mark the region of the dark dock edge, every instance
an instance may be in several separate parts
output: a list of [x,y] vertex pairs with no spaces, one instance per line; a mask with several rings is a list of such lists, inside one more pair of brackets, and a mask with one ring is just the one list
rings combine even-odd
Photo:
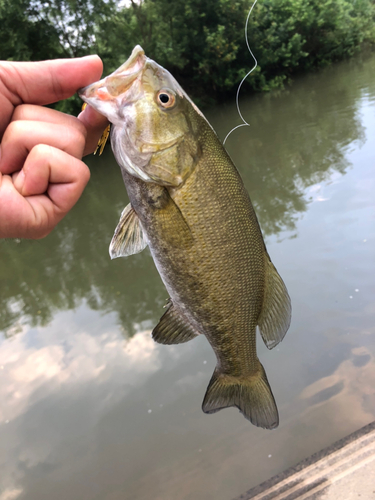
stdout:
[[[330,487],[349,475],[355,473],[372,462],[375,468],[375,421],[341,439],[330,446],[316,453],[294,466],[251,489],[233,500],[314,500],[320,498],[323,493],[327,494]],[[374,495],[370,497],[375,499],[375,471],[369,479],[373,484]],[[331,498],[337,498],[334,494]]]

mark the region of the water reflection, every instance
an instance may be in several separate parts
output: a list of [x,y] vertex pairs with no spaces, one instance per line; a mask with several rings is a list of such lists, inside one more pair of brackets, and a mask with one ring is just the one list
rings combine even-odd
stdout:
[[[153,342],[149,331],[140,332],[125,341],[118,334],[113,313],[100,316],[82,305],[81,310],[58,313],[48,327],[31,328],[27,335],[19,335],[2,345],[0,352],[0,437],[2,445],[0,452],[0,500],[20,497],[30,499],[44,498],[54,481],[59,481],[55,474],[64,463],[65,473],[73,474],[68,484],[51,494],[55,499],[76,498],[104,498],[118,483],[107,480],[108,475],[127,481],[139,478],[144,473],[140,464],[155,440],[176,455],[174,437],[183,441],[188,430],[181,416],[191,412],[195,415],[200,411],[199,404],[191,399],[191,389],[207,383],[208,373],[200,359],[200,368],[187,376],[185,369],[187,364],[190,368],[198,365],[191,357],[193,351],[188,345],[180,349],[166,349]],[[166,414],[173,414],[175,423],[167,429],[172,439],[165,435],[164,423]],[[77,324],[77,314],[85,319],[82,325]],[[175,380],[171,381],[170,372],[175,373]],[[160,370],[163,365],[168,366],[165,372]],[[143,443],[138,440],[141,434]],[[122,498],[120,493],[114,497]]]
[[[299,84],[286,91],[241,101],[241,111],[251,127],[243,127],[229,137],[227,147],[235,163],[244,177],[265,235],[276,234],[283,230],[296,231],[296,222],[311,200],[306,194],[306,189],[310,186],[329,181],[334,174],[344,174],[350,165],[347,155],[348,147],[359,147],[365,141],[365,135],[359,112],[360,101],[364,93],[363,89],[351,72],[349,77],[348,66],[339,67],[333,79],[331,71],[302,78]],[[224,137],[230,127],[238,122],[236,111],[224,105],[219,111],[221,120],[217,122],[216,129],[220,137]],[[209,114],[216,123],[216,114],[214,110]]]
[[[77,328],[74,314],[67,312],[58,314],[48,328],[48,332],[38,329],[32,329],[29,333],[33,338],[32,347],[22,335],[3,345],[0,351],[1,383],[0,398],[4,405],[0,410],[0,421],[13,421],[21,415],[30,404],[36,404],[42,399],[53,397],[54,393],[60,391],[70,393],[75,391],[75,386],[95,382],[96,387],[105,385],[112,376],[108,369],[114,370],[121,366],[122,377],[116,382],[121,388],[121,398],[135,386],[143,384],[146,377],[160,369],[160,360],[156,348],[149,331],[137,333],[126,342],[119,337],[116,328],[108,316],[97,324],[99,318],[95,318],[95,328],[90,320],[84,329]],[[114,386],[97,405],[97,412],[114,396],[114,389],[120,388]],[[91,316],[84,314],[89,321]],[[65,338],[64,344],[59,340]]]
[[[375,383],[375,368],[374,357],[371,352],[365,347],[359,347],[351,349],[352,358],[346,360],[341,363],[332,375],[320,379],[305,388],[301,393],[300,397],[309,401],[309,411],[315,411],[311,408],[316,405],[325,405],[324,411],[329,413],[330,417],[335,413],[340,419],[344,415],[350,416],[350,412],[345,412],[344,404],[348,409],[352,404],[357,408],[359,399],[364,413],[368,413],[371,419],[375,417],[375,395],[374,391]],[[336,410],[332,410],[331,406],[336,406]],[[329,400],[331,400],[329,405],[325,404]]]
[[134,334],[134,324],[150,319],[155,320],[156,309],[164,304],[166,296],[148,251],[124,261],[124,259],[111,262],[108,252],[108,246],[122,209],[127,202],[120,174],[108,151],[106,156],[101,158],[96,162],[90,186],[74,210],[59,226],[52,234],[42,241],[0,241],[1,260],[8,265],[2,267],[0,277],[0,302],[2,312],[0,316],[0,328],[8,336],[17,332],[20,326],[14,327],[15,322],[21,324],[25,321],[34,326],[48,324],[58,310],[75,309],[84,298],[89,308],[106,312],[115,310],[126,335]]

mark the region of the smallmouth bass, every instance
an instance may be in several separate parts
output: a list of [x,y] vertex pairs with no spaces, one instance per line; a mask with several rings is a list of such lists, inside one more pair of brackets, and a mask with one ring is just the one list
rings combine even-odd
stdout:
[[202,408],[205,413],[214,413],[224,408],[234,406],[255,425],[269,429],[277,427],[279,420],[277,407],[264,370],[256,354],[256,329],[257,325],[267,347],[271,349],[282,340],[290,325],[291,308],[289,295],[267,252],[254,210],[239,173],[209,123],[169,72],[147,57],[140,46],[136,46],[128,60],[111,75],[80,90],[79,96],[111,122],[111,144],[116,159],[121,168],[130,203],[123,211],[110,246],[111,258],[126,256],[142,251],[148,244],[157,268],[170,296],[166,311],[152,333],[153,339],[160,344],[176,344],[189,341],[201,333],[206,336],[217,357],[217,364],[204,398]]

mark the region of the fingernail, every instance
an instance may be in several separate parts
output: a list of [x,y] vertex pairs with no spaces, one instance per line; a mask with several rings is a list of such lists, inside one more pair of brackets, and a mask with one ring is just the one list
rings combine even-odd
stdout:
[[80,58],[83,59],[96,58],[99,59],[101,62],[101,59],[99,55],[95,54],[89,54],[91,55],[87,55]]

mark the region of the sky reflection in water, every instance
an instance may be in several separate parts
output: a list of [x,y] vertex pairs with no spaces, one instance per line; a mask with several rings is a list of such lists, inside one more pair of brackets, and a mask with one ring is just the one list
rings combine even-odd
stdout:
[[[0,325],[3,335],[0,345],[0,500],[86,499],[91,500],[155,499],[166,500],[215,499],[228,500],[374,419],[375,415],[375,385],[374,218],[375,57],[369,57],[340,65],[300,79],[284,92],[242,99],[241,109],[251,128],[241,128],[228,139],[227,146],[244,179],[260,219],[270,255],[287,284],[293,303],[293,323],[284,341],[271,353],[259,342],[259,356],[264,365],[280,411],[281,427],[271,432],[253,427],[233,408],[208,417],[201,412],[201,402],[215,364],[213,352],[203,337],[179,346],[156,346],[149,333],[162,314],[166,293],[148,252],[111,262],[108,255],[108,245],[120,213],[127,201],[120,174],[108,151],[101,159],[91,158],[92,182],[74,211],[46,240],[35,242],[0,241]],[[233,104],[208,111],[207,115],[222,139],[238,121]]]

